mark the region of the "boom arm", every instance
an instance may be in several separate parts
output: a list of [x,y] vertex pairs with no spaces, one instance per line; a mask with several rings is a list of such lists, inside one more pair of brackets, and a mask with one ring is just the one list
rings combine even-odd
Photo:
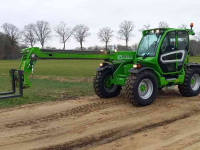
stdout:
[[[118,52],[112,51],[107,52],[87,51],[64,50],[54,50],[40,49],[36,47],[34,48],[30,48],[24,49],[21,51],[22,55],[22,59],[19,67],[18,70],[12,69],[10,71],[10,80],[12,84],[12,91],[0,93],[0,99],[12,98],[17,97],[21,97],[23,94],[23,89],[31,86],[31,82],[29,80],[29,76],[33,70],[34,66],[35,66],[38,59],[84,59],[103,60],[108,61],[115,65],[117,67],[115,68],[117,73],[122,72],[120,73],[124,74],[124,65],[121,64],[127,64],[127,62],[133,62],[134,59],[136,55],[136,52],[130,51],[123,52],[123,51]],[[16,89],[17,86],[19,89],[19,94],[15,95]],[[123,81],[123,78],[122,80],[119,81]],[[3,95],[8,95],[6,96]]]
[[33,70],[38,58],[41,59],[93,59],[110,60],[111,58],[110,52],[84,51],[66,50],[52,50],[40,49],[36,47],[35,48],[31,48],[23,49],[22,52],[22,58],[21,63],[19,67],[19,70],[21,70],[24,72],[23,75],[23,88],[26,88],[31,86],[31,83],[28,78],[29,78],[29,76]]

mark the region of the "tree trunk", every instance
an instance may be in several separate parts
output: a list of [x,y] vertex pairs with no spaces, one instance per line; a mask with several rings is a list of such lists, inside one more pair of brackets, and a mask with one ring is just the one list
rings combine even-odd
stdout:
[[80,42],[81,49],[82,51],[82,42]]
[[65,50],[65,41],[64,44],[63,50]]
[[107,45],[108,43],[106,41],[106,52],[108,50]]
[[15,56],[15,50],[13,45],[12,47],[12,51],[11,49],[12,53],[12,57],[14,60]]
[[11,43],[12,47],[11,49],[12,53],[12,57],[14,60],[14,54],[15,56],[14,52],[15,54],[14,46],[14,42],[13,39]]
[[126,50],[128,50],[128,40],[126,40]]

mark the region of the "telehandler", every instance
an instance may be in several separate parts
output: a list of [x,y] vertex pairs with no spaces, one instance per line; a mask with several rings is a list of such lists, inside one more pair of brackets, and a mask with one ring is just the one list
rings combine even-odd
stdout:
[[[0,93],[0,99],[19,97],[23,95],[23,89],[31,86],[31,82],[29,81],[29,77],[38,59],[101,59],[105,62],[100,63],[93,81],[93,87],[95,94],[101,98],[110,98],[118,96],[123,86],[125,86],[125,94],[131,103],[143,106],[150,105],[156,98],[158,90],[166,87],[177,85],[181,95],[186,97],[197,96],[200,92],[200,65],[196,63],[189,63],[189,57],[190,53],[189,48],[189,35],[195,35],[193,29],[193,23],[190,24],[191,29],[160,28],[146,30],[142,32],[143,37],[140,42],[136,52],[132,51],[118,51],[114,50],[106,52],[84,51],[56,50],[51,50],[35,48],[22,49],[22,59],[18,71],[14,69],[10,69],[10,77],[12,85],[12,92]],[[14,94],[16,90],[15,87],[19,87],[19,95]]]

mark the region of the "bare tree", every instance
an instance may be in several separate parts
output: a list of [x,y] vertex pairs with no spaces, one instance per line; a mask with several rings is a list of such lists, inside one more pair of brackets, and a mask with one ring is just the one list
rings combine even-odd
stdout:
[[22,32],[23,38],[23,40],[24,42],[32,47],[38,42],[36,41],[38,41],[34,31],[34,26],[35,28],[34,24],[29,24],[25,26],[24,27],[24,28]]
[[195,35],[194,39],[199,42],[200,42],[200,32],[196,32]]
[[6,41],[5,38],[6,40],[5,33],[4,35],[1,31],[0,34],[0,59],[4,58],[5,56],[5,51],[6,53],[5,45]]
[[186,24],[182,24],[177,28],[183,29],[187,29],[187,25]]
[[149,30],[151,26],[150,24],[146,24],[148,25],[144,25],[142,29],[139,29],[140,33],[141,32],[145,30]]
[[75,40],[76,38],[76,41],[80,43],[81,49],[82,51],[83,48],[82,43],[86,40],[84,39],[90,35],[89,30],[90,29],[86,26],[82,24],[79,25],[76,25],[74,29],[74,35],[73,33]]
[[126,42],[126,51],[128,48],[128,42],[131,38],[132,37],[134,36],[132,33],[134,29],[135,26],[132,21],[128,21],[126,20],[122,22],[119,27],[120,27],[119,32],[118,30],[119,39],[127,41]]
[[51,28],[49,23],[45,21],[37,21],[35,25],[34,24],[34,29],[33,29],[38,39],[38,40],[40,43],[43,49],[45,43],[51,38]]
[[160,22],[159,23],[159,28],[168,28],[169,26],[167,22],[163,21],[162,21]]
[[108,43],[112,40],[111,39],[113,36],[113,30],[110,29],[112,28],[106,27],[105,27],[101,29],[100,30],[98,33],[98,37],[100,40],[100,41],[105,43],[106,45],[106,50],[108,50],[107,45],[108,47]]
[[67,24],[63,22],[62,21],[59,25],[54,28],[55,32],[57,33],[60,38],[60,42],[64,44],[63,49],[65,49],[65,46],[68,39],[72,36],[73,32],[73,30],[65,25]]
[[200,42],[199,42],[195,40],[190,40],[190,48],[189,46],[190,50],[190,55],[193,56],[199,56],[200,52],[199,48],[200,44]]
[[5,22],[2,26],[2,28],[7,38],[10,42],[13,48],[17,43],[18,43],[18,41],[21,37],[20,31],[17,27],[12,24],[6,23]]

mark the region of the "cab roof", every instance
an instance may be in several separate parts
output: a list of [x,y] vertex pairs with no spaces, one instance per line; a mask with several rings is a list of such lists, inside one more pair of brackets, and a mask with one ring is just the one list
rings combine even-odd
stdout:
[[155,29],[151,29],[145,30],[142,32],[143,36],[147,33],[153,31],[157,31],[158,30],[164,33],[164,32],[168,31],[166,32],[176,30],[180,30],[188,32],[189,35],[195,35],[195,32],[191,29],[187,29],[173,28],[153,28]]

